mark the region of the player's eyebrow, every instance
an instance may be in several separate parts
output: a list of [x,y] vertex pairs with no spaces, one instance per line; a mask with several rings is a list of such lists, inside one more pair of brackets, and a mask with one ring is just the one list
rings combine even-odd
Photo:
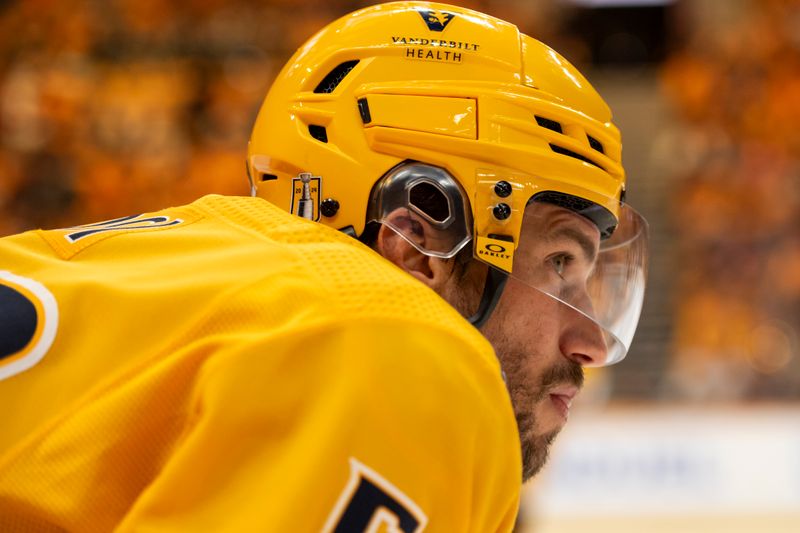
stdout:
[[556,228],[547,234],[546,240],[550,242],[566,239],[576,242],[583,251],[585,258],[588,263],[594,263],[597,257],[597,248],[591,239],[584,233],[570,226],[561,225]]

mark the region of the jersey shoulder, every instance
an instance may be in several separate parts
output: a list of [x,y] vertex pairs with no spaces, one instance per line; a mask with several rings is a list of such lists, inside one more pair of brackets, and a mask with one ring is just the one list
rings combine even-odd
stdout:
[[[439,339],[449,346],[425,351],[469,365],[477,372],[484,372],[502,385],[499,363],[489,342],[451,306],[435,292],[354,238],[323,225],[292,215],[260,198],[210,196],[195,202],[204,210],[258,236],[271,251],[269,261],[278,261],[282,275],[265,274],[238,297],[250,299],[254,306],[260,301],[280,302],[273,321],[283,321],[300,336],[318,323],[341,329],[354,324],[362,330],[388,323],[394,324],[393,333],[384,338],[385,342],[402,342],[412,336],[421,344],[427,339]],[[406,364],[430,365],[430,354],[416,358],[412,354]]]
[[[292,283],[303,283],[314,299],[323,299],[331,315],[356,320],[374,317],[390,317],[411,323],[433,325],[485,348],[489,344],[456,310],[432,290],[357,240],[341,232],[290,214],[260,198],[250,198],[209,196],[198,201],[204,209],[218,214],[246,231],[251,231],[267,241],[276,253],[291,263]],[[263,284],[270,287],[280,282],[273,277],[263,279]]]

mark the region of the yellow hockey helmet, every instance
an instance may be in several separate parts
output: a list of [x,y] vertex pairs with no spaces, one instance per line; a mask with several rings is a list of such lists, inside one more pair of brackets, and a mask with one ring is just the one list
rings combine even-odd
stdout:
[[[632,229],[609,239],[622,220],[636,219],[621,202],[625,189],[620,136],[605,102],[579,72],[557,52],[501,20],[466,8],[427,2],[393,2],[366,8],[345,16],[322,29],[295,53],[275,80],[259,112],[248,149],[248,171],[254,193],[294,213],[360,236],[369,222],[388,223],[392,211],[402,207],[440,232],[441,237],[422,247],[410,236],[404,236],[426,254],[450,258],[471,241],[474,257],[507,274],[512,274],[526,207],[532,199],[559,205],[590,219],[616,250],[643,234],[643,222],[635,222]],[[638,319],[643,290],[635,289],[623,306]],[[646,254],[639,245],[613,271],[639,264]],[[608,328],[590,309],[565,302]]]

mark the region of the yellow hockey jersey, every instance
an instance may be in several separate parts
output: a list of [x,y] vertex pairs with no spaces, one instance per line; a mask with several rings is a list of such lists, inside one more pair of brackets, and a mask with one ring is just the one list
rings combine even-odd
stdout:
[[67,229],[29,232],[0,240],[0,401],[5,409],[0,428],[0,532],[58,531],[294,532],[510,532],[516,515],[521,481],[521,461],[515,420],[496,357],[487,341],[436,294],[369,249],[344,234],[288,214],[261,199],[208,196],[186,206]]

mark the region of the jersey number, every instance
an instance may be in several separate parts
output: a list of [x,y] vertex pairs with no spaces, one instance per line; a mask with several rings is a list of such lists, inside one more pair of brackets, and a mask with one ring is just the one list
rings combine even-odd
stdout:
[[79,240],[95,234],[112,231],[127,230],[150,229],[171,226],[182,223],[182,219],[170,219],[170,217],[161,215],[149,216],[139,214],[119,218],[103,222],[70,228],[75,230],[64,235],[65,239],[71,243],[75,243]]
[[355,459],[351,458],[351,477],[324,529],[325,533],[376,533],[380,532],[399,533],[421,533],[427,525],[427,517],[413,501],[381,476]]

